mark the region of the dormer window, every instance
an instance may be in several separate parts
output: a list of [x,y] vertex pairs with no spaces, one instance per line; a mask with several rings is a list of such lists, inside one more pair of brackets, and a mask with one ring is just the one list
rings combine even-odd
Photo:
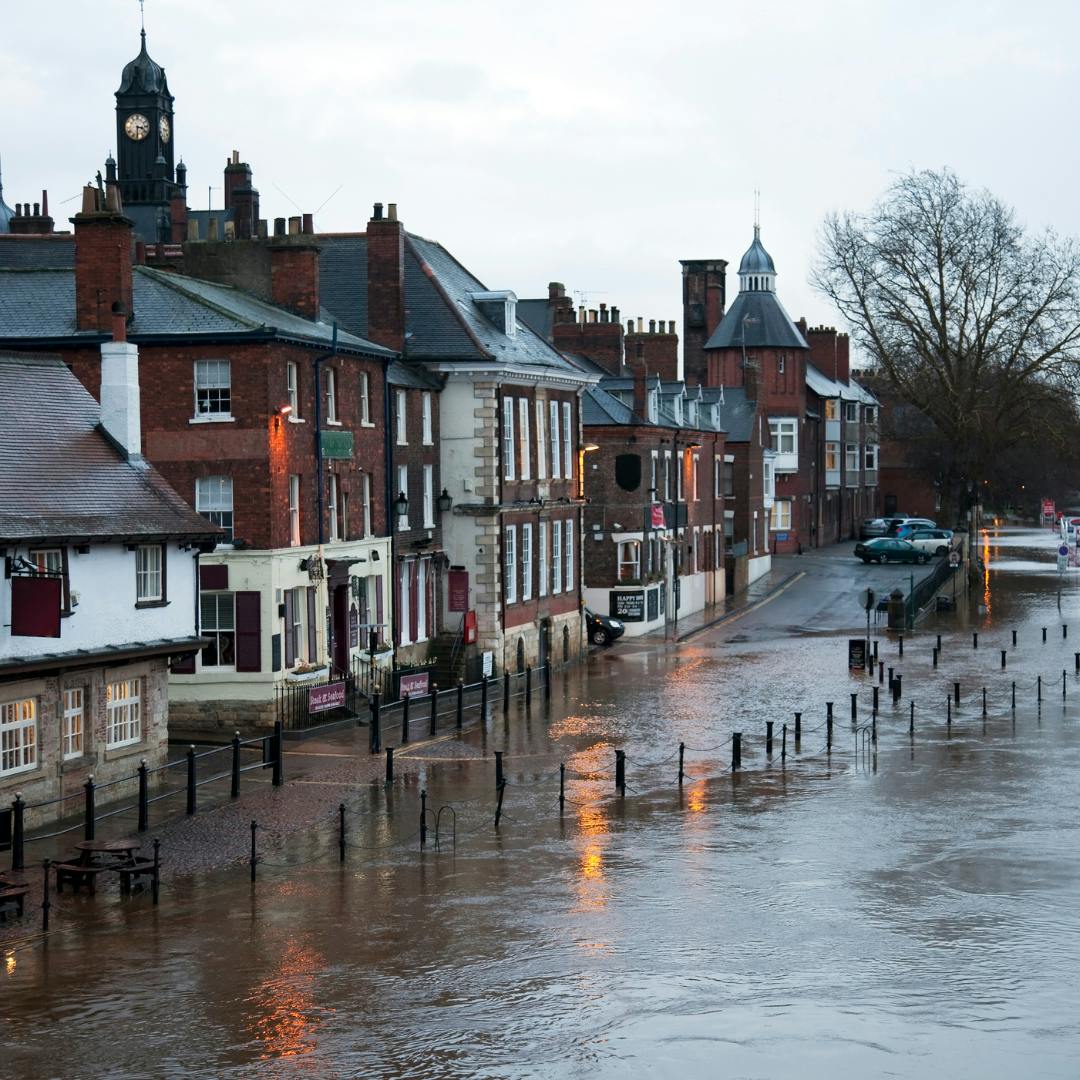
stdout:
[[510,337],[516,337],[516,294],[510,290],[496,290],[492,291],[471,293],[471,298],[486,318],[501,332]]
[[656,390],[649,390],[647,397],[647,419],[654,424],[657,420],[658,409],[657,394]]

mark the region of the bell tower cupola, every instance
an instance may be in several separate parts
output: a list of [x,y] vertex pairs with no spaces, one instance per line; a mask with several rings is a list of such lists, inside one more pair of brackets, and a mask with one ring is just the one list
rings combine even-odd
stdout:
[[755,222],[753,242],[742,258],[738,271],[741,292],[758,291],[775,292],[776,269],[773,260],[760,241],[760,225]]
[[168,204],[174,192],[174,156],[173,97],[169,91],[164,69],[151,58],[147,50],[145,28],[140,31],[141,47],[138,55],[124,67],[116,95],[117,176],[124,205],[128,206]]

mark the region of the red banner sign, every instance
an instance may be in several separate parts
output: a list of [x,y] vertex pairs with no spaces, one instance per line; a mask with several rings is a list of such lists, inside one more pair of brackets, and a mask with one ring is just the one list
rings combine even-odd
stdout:
[[425,695],[429,693],[430,672],[425,672],[403,675],[400,678],[399,690],[401,695],[408,694],[411,698],[420,695]]
[[309,715],[342,707],[345,705],[345,681],[338,681],[322,686],[314,687],[309,690]]
[[449,570],[448,575],[448,610],[452,612],[462,612],[469,610],[469,573],[465,570]]
[[651,507],[651,528],[665,528],[665,518],[663,505],[654,503]]

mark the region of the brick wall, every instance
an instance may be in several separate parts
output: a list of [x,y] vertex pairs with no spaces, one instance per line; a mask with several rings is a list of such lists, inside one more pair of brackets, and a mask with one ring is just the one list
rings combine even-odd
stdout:
[[[682,260],[683,290],[683,371],[688,382],[706,383],[711,376],[704,345],[723,317],[726,301],[726,260]],[[714,381],[708,385],[717,385]]]
[[132,222],[120,214],[106,211],[79,213],[72,220],[75,227],[75,277],[76,329],[106,332],[111,331],[113,303],[119,303],[127,314],[133,313],[132,272],[132,253],[133,245]]

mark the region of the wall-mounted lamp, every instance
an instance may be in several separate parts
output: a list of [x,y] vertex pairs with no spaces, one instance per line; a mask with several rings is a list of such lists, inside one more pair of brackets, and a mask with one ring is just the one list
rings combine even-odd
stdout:
[[400,492],[395,502],[397,513],[399,517],[408,517],[409,503],[408,498],[404,492]]
[[584,453],[596,451],[600,449],[599,445],[595,443],[585,443],[581,448]]
[[445,486],[437,499],[437,503],[440,513],[446,513],[451,510],[453,501]]

